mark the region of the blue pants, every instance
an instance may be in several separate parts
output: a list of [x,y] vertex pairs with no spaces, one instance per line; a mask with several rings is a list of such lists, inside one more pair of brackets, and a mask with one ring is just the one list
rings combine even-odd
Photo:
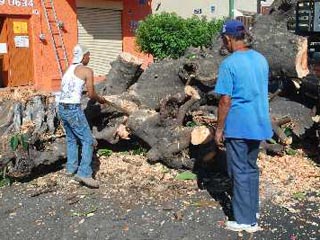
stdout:
[[[92,177],[92,170],[91,163],[92,165],[93,148],[94,140],[88,123],[80,104],[59,104],[59,115],[61,119],[66,133],[67,147],[67,171],[70,173],[76,173],[80,177]],[[82,147],[80,165],[79,162],[79,158],[78,154],[79,150],[78,142],[80,142]]]
[[235,220],[240,224],[253,224],[257,222],[256,215],[259,211],[259,170],[256,163],[259,151],[260,141],[253,140],[226,138],[226,151],[227,157],[228,173],[233,182],[233,186],[232,207]]

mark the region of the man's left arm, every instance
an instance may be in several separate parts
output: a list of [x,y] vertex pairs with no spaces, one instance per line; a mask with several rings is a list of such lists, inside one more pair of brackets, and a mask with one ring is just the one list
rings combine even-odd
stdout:
[[84,69],[86,70],[85,74],[86,84],[87,89],[89,98],[97,101],[101,104],[107,103],[106,102],[106,100],[102,97],[97,94],[94,87],[94,77],[93,70],[89,68]]

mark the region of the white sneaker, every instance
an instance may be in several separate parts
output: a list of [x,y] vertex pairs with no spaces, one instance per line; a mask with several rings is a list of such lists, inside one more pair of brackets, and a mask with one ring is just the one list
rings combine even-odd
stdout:
[[249,233],[253,233],[261,230],[263,229],[259,227],[257,223],[252,225],[248,224],[239,224],[235,221],[227,221],[225,225],[226,229],[228,229],[234,231],[240,232],[241,231],[245,231]]

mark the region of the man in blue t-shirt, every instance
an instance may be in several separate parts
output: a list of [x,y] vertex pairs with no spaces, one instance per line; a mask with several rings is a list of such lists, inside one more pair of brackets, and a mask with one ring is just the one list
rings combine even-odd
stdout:
[[267,60],[258,52],[249,48],[245,41],[247,34],[244,26],[240,21],[234,20],[227,20],[223,26],[222,37],[224,45],[231,54],[221,64],[219,70],[217,83],[215,87],[215,93],[221,95],[218,111],[218,122],[215,137],[216,145],[222,145],[224,138],[226,147],[228,172],[233,182],[233,186],[232,207],[235,221],[226,221],[226,228],[235,231],[241,231],[254,232],[260,229],[257,222],[257,216],[259,212],[259,170],[256,163],[259,151],[260,141],[271,138],[273,134],[269,115],[268,92],[268,75],[269,69]]

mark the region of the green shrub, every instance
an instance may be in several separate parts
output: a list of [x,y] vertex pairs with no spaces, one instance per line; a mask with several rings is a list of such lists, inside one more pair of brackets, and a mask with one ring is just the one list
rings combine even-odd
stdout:
[[174,13],[163,13],[159,14],[150,15],[144,20],[139,23],[136,34],[136,42],[141,51],[150,54],[159,59],[170,58],[177,58],[183,55],[186,49],[191,46],[197,47],[202,46],[208,46],[211,44],[212,38],[221,28],[222,24],[222,20],[207,21],[206,19],[200,19],[197,17],[193,17],[188,19],[184,19]]
[[208,47],[212,44],[212,39],[216,34],[220,32],[221,28],[222,28],[223,20],[216,20],[208,21],[204,18],[201,19],[195,16],[186,20],[187,28],[189,32],[189,46],[198,47]]

